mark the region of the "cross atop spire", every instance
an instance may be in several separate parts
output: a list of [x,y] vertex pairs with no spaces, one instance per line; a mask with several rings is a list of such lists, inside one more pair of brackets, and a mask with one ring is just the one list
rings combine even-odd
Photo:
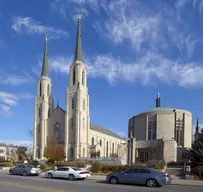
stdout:
[[48,78],[48,36],[46,33],[45,39],[44,54],[43,58],[43,62],[41,76],[47,76]]
[[74,61],[83,61],[82,58],[82,44],[81,29],[80,23],[81,19],[81,12],[78,12],[78,23],[77,32],[76,43],[75,50]]

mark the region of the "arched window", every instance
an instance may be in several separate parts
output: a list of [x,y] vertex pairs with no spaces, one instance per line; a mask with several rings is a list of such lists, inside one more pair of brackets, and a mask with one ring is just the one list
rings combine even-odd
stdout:
[[94,146],[94,137],[92,137],[92,146]]
[[70,152],[70,157],[73,158],[73,152],[74,154],[73,147],[71,147]]
[[108,157],[108,140],[106,143],[106,157]]
[[114,153],[114,143],[112,143],[112,153]]
[[74,109],[74,98],[72,98],[72,109]]
[[42,86],[40,81],[39,93],[41,97],[42,90]]
[[48,117],[49,117],[51,113],[50,109],[48,109]]
[[82,75],[82,85],[84,85],[84,79],[85,81],[84,77],[85,79],[85,74],[83,70]]
[[83,148],[83,157],[85,157],[85,148]]
[[85,129],[85,119],[83,117],[83,129]]
[[73,86],[75,84],[76,80],[76,71],[74,66],[73,71]]
[[102,146],[102,140],[100,138],[100,146]]
[[54,127],[54,134],[56,138],[57,143],[60,143],[61,141],[61,126],[59,122],[57,122]]
[[48,85],[47,88],[47,96],[49,96],[50,92],[49,94],[50,90],[50,85]]

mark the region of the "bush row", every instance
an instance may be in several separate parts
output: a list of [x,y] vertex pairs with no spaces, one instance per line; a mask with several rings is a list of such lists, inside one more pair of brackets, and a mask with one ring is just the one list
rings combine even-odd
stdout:
[[114,165],[101,164],[98,162],[93,162],[91,165],[91,169],[90,167],[91,172],[96,173],[100,172],[101,173],[118,172],[125,171],[129,169],[129,168],[136,167],[134,168],[139,167],[149,167],[154,168],[160,170],[164,169],[162,164],[153,164],[149,165],[143,164],[135,164],[131,166],[127,165],[118,165],[114,166]]

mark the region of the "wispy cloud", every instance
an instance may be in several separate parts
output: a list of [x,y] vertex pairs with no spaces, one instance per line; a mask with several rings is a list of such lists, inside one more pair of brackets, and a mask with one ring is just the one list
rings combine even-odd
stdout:
[[[74,14],[70,6],[68,5],[71,3],[75,3],[80,4],[84,2],[80,1],[75,1],[75,2],[71,0],[70,1],[62,0],[53,0],[55,1],[51,1],[51,10],[56,14],[61,14],[59,15],[66,19],[70,16],[73,17],[74,20],[76,20],[77,16],[77,14],[80,10],[82,17],[85,17],[89,15],[89,12],[86,8],[82,7],[84,8],[79,7],[81,8],[75,8],[75,12]],[[91,2],[93,2],[97,1],[95,0],[93,1]]]
[[17,16],[19,17],[14,17],[13,20],[12,28],[15,32],[19,33],[23,33],[23,32],[27,34],[33,35],[38,34],[43,34],[48,33],[49,37],[49,38],[53,39],[57,39],[62,37],[66,37],[68,36],[68,32],[60,29],[56,29],[56,28],[50,26],[46,26],[42,24],[41,23],[36,21],[30,17],[21,17]]
[[[120,58],[115,58],[111,56],[100,55],[93,57],[84,57],[87,65],[87,70],[89,77],[103,77],[113,84],[120,80],[132,83],[139,82],[145,85],[148,84],[156,84],[157,81],[161,81],[166,84],[175,83],[180,86],[185,87],[198,87],[203,86],[203,66],[198,63],[185,63],[180,60],[175,61],[163,58],[161,55],[153,52],[148,52],[142,57],[141,57],[136,61],[126,62]],[[50,67],[52,71],[61,73],[68,74],[69,68],[68,62],[71,65],[72,58],[59,57],[55,57],[50,59]]]
[[0,84],[4,84],[12,86],[16,86],[20,85],[33,81],[33,79],[30,75],[29,76],[26,72],[24,76],[20,76],[11,74],[3,73],[5,74],[1,74],[0,77]]
[[27,93],[14,94],[6,92],[0,92],[0,112],[5,114],[10,115],[11,113],[12,107],[18,104],[18,102],[22,99],[28,99],[34,97],[31,94]]

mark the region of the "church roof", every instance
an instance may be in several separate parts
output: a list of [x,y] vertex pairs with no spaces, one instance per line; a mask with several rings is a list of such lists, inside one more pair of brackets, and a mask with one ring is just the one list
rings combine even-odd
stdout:
[[90,125],[90,129],[91,129],[98,132],[112,136],[120,139],[124,139],[122,137],[109,130],[105,128],[103,128],[99,126],[92,124]]

